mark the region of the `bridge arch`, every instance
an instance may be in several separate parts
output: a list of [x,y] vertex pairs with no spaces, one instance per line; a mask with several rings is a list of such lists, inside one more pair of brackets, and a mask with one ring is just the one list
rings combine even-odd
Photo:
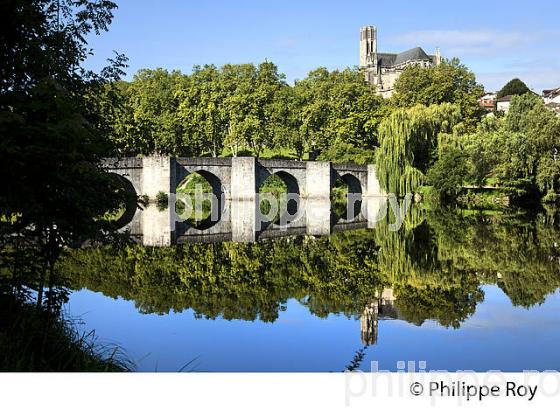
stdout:
[[[187,171],[186,168],[183,173],[184,177],[178,180],[177,186],[175,187],[176,197],[175,209],[179,217],[181,213],[177,206],[185,206],[188,204],[193,206],[195,211],[200,206],[202,210],[204,206],[210,200],[210,211],[206,218],[195,222],[191,217],[185,221],[187,226],[183,227],[183,229],[193,228],[200,231],[206,230],[217,224],[222,218],[224,210],[224,201],[225,189],[219,177],[212,172],[206,169],[199,169],[193,167]],[[187,189],[187,185],[191,183],[196,176],[203,178],[204,182],[198,182],[203,186],[198,186],[197,181],[193,187]],[[211,192],[204,188],[207,183],[211,187]],[[202,200],[201,204],[196,203],[197,200]],[[198,192],[202,195],[199,199]]]
[[121,205],[123,208],[121,213],[112,222],[119,230],[129,224],[134,218],[138,209],[138,203],[137,205],[138,198],[137,191],[133,183],[129,179],[117,172],[110,172],[107,174],[111,175],[124,190],[125,203]]
[[288,194],[285,199],[280,196],[277,199],[279,200],[278,204],[280,207],[274,220],[264,223],[262,230],[271,225],[278,227],[284,224],[284,221],[287,224],[291,223],[297,216],[297,214],[300,208],[300,199],[299,201],[301,190],[297,178],[287,170],[272,169],[262,172],[257,190],[261,196],[259,199],[259,205],[262,213],[262,203],[264,195],[260,191],[269,179],[275,177],[281,180],[285,186],[286,192],[281,192],[280,195],[284,194]]
[[338,188],[342,189],[343,194],[345,197],[344,205],[344,210],[338,209],[337,210],[333,203],[333,214],[336,224],[337,220],[350,221],[357,219],[361,212],[362,208],[362,199],[364,188],[362,182],[358,176],[351,172],[344,173],[337,173],[334,179],[334,183],[332,184],[332,188]]

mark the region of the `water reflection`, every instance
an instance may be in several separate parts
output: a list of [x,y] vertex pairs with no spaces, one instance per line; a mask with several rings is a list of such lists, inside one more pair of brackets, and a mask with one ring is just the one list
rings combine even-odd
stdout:
[[[388,213],[393,213],[395,224],[394,229],[398,229],[404,217],[402,207],[408,206],[408,200],[399,202],[393,197],[364,197],[360,194],[349,194],[347,203],[342,206],[343,210],[337,209],[328,198],[301,198],[297,195],[284,201],[288,208],[280,211],[280,219],[276,220],[269,215],[263,214],[258,196],[256,200],[219,200],[213,196],[212,214],[207,217],[213,222],[196,225],[190,224],[186,219],[177,214],[175,205],[163,209],[152,204],[138,210],[132,220],[121,229],[128,232],[137,242],[147,246],[168,246],[179,243],[194,242],[253,242],[259,239],[306,234],[311,235],[328,235],[334,232],[353,229],[374,228],[379,220],[383,220]],[[169,202],[174,205],[176,199],[172,196]]]
[[[256,229],[251,222],[258,211],[254,204],[249,211],[236,210],[233,202],[222,220],[225,233],[194,230],[169,219],[170,214],[149,206],[126,228],[136,235],[136,242],[123,242],[109,246],[91,246],[65,251],[52,271],[40,270],[33,258],[21,259],[18,265],[6,263],[1,266],[3,294],[27,292],[37,298],[37,306],[43,305],[58,314],[68,298],[72,304],[95,300],[78,312],[105,311],[98,322],[85,322],[104,337],[128,347],[134,344],[142,354],[150,352],[149,343],[154,337],[166,346],[175,342],[176,350],[160,349],[159,354],[168,354],[168,369],[177,370],[192,357],[221,355],[223,362],[209,367],[218,370],[280,370],[286,361],[268,362],[254,350],[270,357],[281,352],[301,364],[291,370],[315,370],[308,348],[310,340],[331,348],[340,342],[352,344],[349,350],[337,353],[328,371],[358,366],[370,351],[382,351],[392,357],[425,359],[395,336],[394,324],[406,324],[407,332],[397,334],[402,338],[423,339],[422,354],[428,351],[441,334],[426,328],[448,329],[454,335],[439,343],[438,349],[477,349],[464,334],[484,311],[496,315],[484,320],[485,331],[492,333],[485,342],[498,346],[479,368],[505,368],[498,359],[509,352],[525,351],[528,365],[546,357],[558,358],[555,348],[543,347],[532,354],[535,330],[543,340],[560,341],[560,323],[556,313],[560,307],[560,299],[549,296],[560,287],[559,215],[554,209],[531,215],[517,212],[478,212],[399,203],[395,206],[388,200],[375,202],[364,198],[355,220],[341,219],[328,201],[306,201],[300,209],[302,217],[283,230],[274,222]],[[499,329],[505,324],[515,332],[515,342],[506,339]],[[464,365],[458,357],[447,358],[443,369]],[[495,303],[497,290],[510,300],[506,306]],[[167,334],[159,335],[154,328],[165,322]],[[192,350],[183,362],[186,342]],[[525,322],[516,322],[521,309]],[[250,366],[234,361],[241,356]],[[306,323],[303,328],[286,320]],[[495,294],[488,299],[488,289]],[[347,363],[355,352],[351,366]]]
[[[554,213],[536,215],[488,214],[413,206],[407,210],[402,229],[395,231],[390,228],[395,219],[388,213],[375,223],[375,229],[346,230],[323,236],[314,236],[324,232],[305,226],[300,235],[275,237],[264,230],[257,242],[184,243],[171,247],[147,247],[136,245],[121,248],[92,248],[73,251],[58,264],[63,284],[71,289],[87,288],[114,298],[119,297],[133,301],[140,312],[164,314],[192,309],[198,318],[275,322],[290,300],[296,300],[314,316],[325,318],[332,314],[340,314],[360,320],[360,334],[355,337],[365,346],[377,344],[384,336],[379,331],[379,321],[398,319],[420,326],[428,319],[448,328],[459,328],[464,321],[475,313],[478,304],[484,300],[483,286],[490,284],[499,286],[515,306],[529,307],[541,303],[560,286],[560,251],[558,247],[558,221]],[[232,226],[231,236],[239,235]]]

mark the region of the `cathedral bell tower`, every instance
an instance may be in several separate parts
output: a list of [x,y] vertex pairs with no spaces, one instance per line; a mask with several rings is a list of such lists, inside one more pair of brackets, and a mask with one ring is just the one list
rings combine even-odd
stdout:
[[377,72],[377,30],[375,26],[365,26],[360,29],[360,68],[365,69],[366,80],[372,83],[376,83],[375,79]]

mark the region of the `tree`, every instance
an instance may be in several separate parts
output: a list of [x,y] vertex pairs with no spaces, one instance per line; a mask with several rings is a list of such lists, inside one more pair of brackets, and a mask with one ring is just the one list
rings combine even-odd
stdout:
[[507,83],[497,94],[497,98],[501,98],[506,96],[521,95],[531,92],[530,90],[524,82],[517,78],[514,78]]
[[252,64],[230,65],[222,66],[222,78],[227,95],[224,101],[224,107],[228,116],[227,121],[226,134],[224,137],[224,143],[229,149],[233,156],[237,156],[240,150],[247,148],[246,142],[248,137],[247,133],[248,129],[246,122],[245,122],[252,109],[250,96],[257,76],[256,67]]
[[455,147],[446,145],[441,156],[428,171],[427,176],[428,181],[438,192],[443,199],[449,198],[453,198],[458,194],[462,187],[465,180],[469,174],[467,163],[467,157],[463,151]]
[[560,182],[558,178],[560,139],[560,119],[544,106],[543,100],[530,92],[519,96],[513,96],[507,116],[502,119],[486,119],[480,124],[476,133],[463,136],[460,141],[469,156],[469,161],[475,181],[481,185],[488,176],[497,179],[500,185],[508,190],[515,196],[536,198],[548,192],[553,196],[560,190]]
[[214,158],[220,154],[224,145],[224,136],[227,125],[227,114],[224,109],[224,102],[226,95],[223,85],[221,72],[214,65],[207,65],[203,67],[195,66],[191,75],[185,79],[175,95],[179,102],[177,115],[183,126],[188,137],[182,139],[183,144],[191,147],[191,155],[199,155],[203,153],[210,153]]
[[457,58],[450,60],[445,60],[439,65],[430,67],[410,66],[405,69],[395,83],[395,89],[392,99],[393,103],[398,107],[408,108],[420,104],[427,106],[435,104],[450,103],[457,105],[460,109],[464,121],[468,127],[473,128],[482,116],[482,112],[478,104],[478,99],[483,93],[483,86],[477,83],[474,73],[461,63]]
[[246,140],[247,144],[258,158],[263,149],[272,145],[275,128],[274,119],[275,118],[274,111],[278,108],[276,103],[277,95],[282,88],[286,86],[284,81],[285,76],[278,72],[277,66],[270,62],[266,61],[258,65],[255,86],[251,96],[250,94],[252,112],[246,120],[245,124],[246,129]]
[[425,173],[432,162],[434,153],[438,145],[438,137],[440,133],[451,131],[461,118],[459,107],[448,103],[438,105],[434,105],[427,107],[420,105],[406,109],[397,109],[388,117],[381,122],[379,129],[380,146],[376,153],[376,169],[381,186],[388,192],[401,196],[413,191],[425,181]]
[[371,88],[366,84],[362,73],[357,70],[329,71],[325,68],[320,68],[310,72],[306,78],[296,82],[293,88],[294,115],[292,119],[295,129],[292,135],[297,145],[304,147],[299,149],[310,154],[310,159],[314,159],[324,150],[335,144],[341,145],[348,144],[360,149],[370,149],[377,144],[377,127],[383,115],[383,99],[372,92]]
[[159,68],[154,70],[144,69],[137,72],[133,80],[126,89],[126,93],[129,105],[133,115],[133,125],[127,130],[134,134],[139,147],[144,147],[141,154],[151,154],[156,153],[164,155],[192,155],[197,151],[186,137],[185,125],[178,118],[179,99],[176,92],[184,78],[179,71],[172,71],[171,73],[164,69]]
[[100,158],[111,152],[111,145],[103,132],[105,128],[94,101],[86,96],[97,93],[108,81],[115,81],[121,75],[125,60],[119,54],[112,63],[98,75],[81,67],[89,52],[86,41],[88,34],[107,30],[116,5],[110,1],[30,0],[13,0],[2,2],[0,13],[2,17],[1,40],[0,125],[0,171],[4,181],[0,204],[0,214],[12,216],[12,223],[1,226],[8,232],[32,236],[34,244],[38,245],[41,259],[50,271],[64,246],[71,245],[85,236],[92,237],[108,226],[102,218],[106,212],[116,210],[125,197],[123,188],[109,175],[101,170]]

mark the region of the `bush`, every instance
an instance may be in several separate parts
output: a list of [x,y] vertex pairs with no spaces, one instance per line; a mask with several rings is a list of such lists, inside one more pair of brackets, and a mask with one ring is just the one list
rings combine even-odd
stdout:
[[157,193],[156,198],[156,205],[158,210],[162,211],[168,208],[168,194],[162,191],[161,191]]

